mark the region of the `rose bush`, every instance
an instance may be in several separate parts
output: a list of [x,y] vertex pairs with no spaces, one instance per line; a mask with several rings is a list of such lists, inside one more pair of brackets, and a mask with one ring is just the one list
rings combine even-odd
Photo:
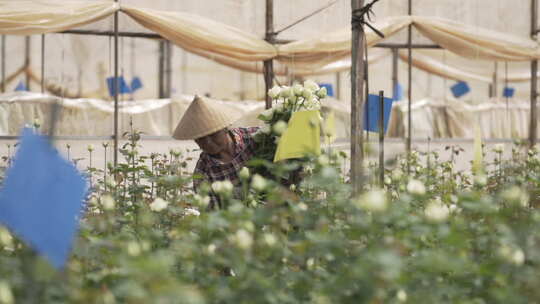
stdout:
[[[94,187],[71,257],[64,272],[57,272],[4,228],[0,228],[0,302],[79,303],[454,303],[530,303],[540,301],[540,210],[540,161],[537,150],[524,151],[517,148],[512,159],[486,164],[485,177],[480,185],[470,173],[455,170],[452,162],[441,162],[437,153],[413,153],[408,157],[397,159],[395,167],[388,168],[385,185],[367,182],[363,194],[353,197],[345,175],[339,169],[344,155],[330,151],[321,160],[311,163],[309,173],[293,191],[271,180],[244,169],[242,181],[250,192],[240,200],[228,195],[229,186],[225,184],[202,186],[207,191],[218,186],[228,207],[214,212],[201,212],[209,202],[204,192],[195,195],[189,191],[192,175],[185,171],[184,154],[174,151],[166,155],[141,156],[137,152],[137,139],[122,149],[126,161],[118,166],[92,170]],[[251,204],[263,192],[265,204]],[[272,170],[281,171],[286,164],[273,164]],[[376,176],[373,170],[367,176]]]

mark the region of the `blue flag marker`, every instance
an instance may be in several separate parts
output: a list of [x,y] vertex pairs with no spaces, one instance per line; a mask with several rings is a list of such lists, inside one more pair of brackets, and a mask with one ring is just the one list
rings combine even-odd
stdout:
[[510,98],[514,96],[515,92],[515,88],[509,87],[505,87],[503,90],[503,96],[507,98]]
[[470,89],[467,83],[462,81],[460,81],[451,87],[452,95],[453,93],[454,97],[458,98],[470,92]]
[[326,83],[320,83],[319,86],[322,87],[320,88],[325,87],[327,91],[327,96],[333,97],[334,95],[333,88],[332,84]]
[[[378,95],[372,95],[370,94],[364,108],[364,130],[374,132],[379,132],[379,116],[380,118],[379,104],[380,104]],[[392,107],[393,99],[384,97],[384,107],[383,109],[384,119],[383,123],[384,127],[384,132],[386,133],[388,126],[390,116]]]
[[131,86],[131,91],[134,92],[139,89],[143,87],[141,79],[137,76],[135,76],[134,78],[133,76],[131,83],[130,88]]
[[[118,77],[120,88],[119,94],[127,94],[131,93],[131,89],[130,88],[125,81],[123,76]],[[113,97],[115,94],[115,88],[114,77],[108,77],[107,79],[107,83],[110,96]]]
[[44,256],[57,268],[62,268],[67,260],[78,225],[79,217],[81,213],[86,186],[85,180],[72,164],[60,156],[58,152],[51,146],[46,137],[33,133],[31,129],[25,128],[21,137],[20,146],[15,158],[13,166],[8,169],[3,187],[0,191],[0,221],[39,253]]
[[403,99],[403,86],[402,88],[401,84],[397,83],[394,91],[393,92],[393,99],[394,101],[398,101]]
[[16,85],[15,91],[28,91],[28,88],[27,90],[26,86],[23,81],[20,81],[17,86]]

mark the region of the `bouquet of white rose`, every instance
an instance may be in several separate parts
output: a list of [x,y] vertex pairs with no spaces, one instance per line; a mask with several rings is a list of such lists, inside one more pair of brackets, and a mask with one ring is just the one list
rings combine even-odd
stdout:
[[[304,111],[318,111],[321,107],[321,100],[326,97],[327,92],[325,87],[320,88],[315,82],[308,80],[302,85],[297,83],[291,87],[287,86],[275,86],[267,92],[273,100],[273,104],[272,108],[265,110],[257,117],[264,122],[264,126],[255,134],[254,138],[257,143],[256,154],[257,158],[266,160],[270,162],[274,161],[277,148],[281,137],[286,131],[289,125],[289,122],[294,113]],[[318,118],[321,115],[317,114]]]

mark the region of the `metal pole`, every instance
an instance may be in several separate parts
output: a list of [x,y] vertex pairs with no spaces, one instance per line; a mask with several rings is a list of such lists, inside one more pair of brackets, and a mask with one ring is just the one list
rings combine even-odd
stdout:
[[[353,195],[357,195],[361,190],[363,179],[363,134],[362,129],[363,125],[364,87],[364,60],[363,62],[365,36],[360,26],[353,24],[352,25],[351,76],[351,182]],[[351,7],[353,12],[358,9],[362,8],[364,4],[364,0],[351,0]]]
[[379,120],[378,124],[379,138],[379,171],[380,187],[383,188],[384,186],[384,132],[384,95],[384,91],[379,91]]
[[30,66],[30,60],[31,37],[29,36],[25,36],[25,59],[24,63],[25,71],[25,84],[28,91],[30,91],[30,78],[28,74]]
[[[408,42],[408,123],[407,141],[406,150],[409,155],[411,151],[412,135],[412,46],[411,48],[412,42],[412,24],[408,26],[408,34],[407,38]],[[408,0],[408,15],[411,16],[412,14],[412,0]],[[410,172],[410,165],[407,161],[408,172]]]
[[392,87],[393,97],[397,97],[398,74],[398,49],[392,49]]
[[173,72],[172,66],[172,62],[173,50],[170,41],[166,41],[166,68],[165,66],[166,81],[165,86],[166,84],[166,90],[165,92],[167,97],[169,98],[171,97],[172,89],[172,70]]
[[42,34],[41,37],[41,93],[44,93],[45,91],[45,83],[44,85],[45,77],[45,34]]
[[[114,155],[114,166],[116,167],[118,163],[118,150],[119,132],[118,128],[119,112],[119,89],[120,87],[118,79],[119,75],[118,52],[118,21],[119,17],[118,14],[118,10],[114,14],[114,79],[113,84],[114,92]],[[118,3],[118,0],[114,1]]]
[[[266,99],[265,108],[267,109],[271,108],[272,104],[272,100],[268,93],[272,86],[274,74],[273,71],[273,59],[268,60],[264,61],[264,67],[265,93]],[[273,17],[273,0],[266,0],[266,29],[265,40],[273,45],[275,36],[274,32]]]
[[166,55],[165,60],[165,74],[166,78],[165,87],[166,85],[165,91],[165,95],[167,99],[168,97],[170,102],[168,107],[169,109],[168,113],[169,125],[172,131],[174,127],[173,125],[174,121],[173,116],[173,109],[171,100],[172,86],[172,47],[170,41],[166,41],[165,46]]
[[[538,60],[533,60],[531,63],[531,85],[530,116],[529,142],[531,148],[536,144],[538,128],[537,107],[537,99],[538,95],[537,88],[537,84]],[[535,41],[537,37],[538,22],[537,20],[538,0],[532,0],[531,4],[532,8],[531,10],[532,14],[531,19],[531,36]]]
[[496,62],[494,62],[494,67],[493,80],[493,87],[492,85],[493,90],[492,97],[497,98],[498,96],[498,63]]
[[342,73],[338,72],[336,74],[336,86],[335,95],[336,99],[340,100],[341,98],[341,74]]
[[6,74],[5,75],[6,69],[6,36],[2,34],[2,38],[1,57],[2,66],[1,71],[1,82],[2,80],[1,86],[1,90],[3,94],[5,92],[5,88]]
[[164,92],[164,75],[165,47],[165,42],[161,40],[157,43],[159,43],[159,47],[158,66],[158,98],[164,98],[165,93]]

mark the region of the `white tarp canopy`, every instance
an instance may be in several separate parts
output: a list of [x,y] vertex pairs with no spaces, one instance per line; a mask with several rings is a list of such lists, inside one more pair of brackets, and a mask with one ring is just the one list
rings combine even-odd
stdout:
[[[25,70],[39,84],[40,48],[33,44],[31,51],[33,59],[28,70],[21,69],[23,48],[22,39],[10,35],[34,35],[46,33],[45,78],[49,88],[63,87],[69,91],[58,94],[66,96],[90,96],[94,99],[78,99],[78,105],[90,104],[85,111],[109,107],[105,78],[112,75],[112,38],[102,37],[51,34],[69,29],[112,30],[112,14],[119,12],[121,31],[157,33],[181,48],[173,50],[172,100],[182,100],[191,93],[208,93],[221,100],[259,99],[265,94],[261,76],[244,72],[262,73],[262,60],[274,58],[276,73],[281,81],[308,76],[320,82],[332,83],[342,100],[348,100],[349,89],[346,72],[350,65],[350,2],[339,1],[324,12],[280,34],[278,38],[295,40],[281,45],[271,45],[262,39],[264,32],[264,1],[223,0],[207,2],[196,0],[177,1],[159,0],[110,1],[20,0],[0,1],[0,34],[6,35],[8,55],[6,70],[12,81],[8,87],[11,92]],[[472,81],[473,93],[466,97],[471,104],[492,103],[486,99],[488,85],[494,77],[500,82],[509,82],[518,89],[517,98],[510,100],[510,108],[523,106],[516,100],[529,98],[528,82],[530,78],[528,61],[540,57],[539,44],[530,38],[530,0],[413,0],[413,17],[406,16],[406,0],[384,0],[375,5],[376,18],[372,24],[387,36],[384,42],[403,43],[407,25],[414,25],[414,43],[437,43],[445,50],[413,50],[413,66],[424,72],[415,71],[413,75],[413,100],[425,99],[449,102],[447,79]],[[165,122],[167,117],[177,117],[178,113],[169,114],[163,102],[154,100],[157,81],[157,44],[152,40],[120,38],[120,72],[127,80],[140,75],[145,86],[138,93],[122,96],[128,105],[150,105],[158,107],[143,113],[132,113],[128,115],[155,115]],[[330,0],[275,0],[275,28],[280,29],[317,8],[327,4]],[[373,91],[391,91],[390,68],[390,52],[370,49],[370,86]],[[163,135],[166,130],[150,121],[143,124],[150,134]],[[86,129],[73,126],[82,121],[101,121],[81,116],[73,119],[72,134],[82,134]],[[384,40],[367,30],[368,45],[372,46]],[[400,68],[399,80],[404,83],[404,69]],[[400,59],[407,60],[407,52],[399,52]],[[20,109],[22,116],[35,116]],[[340,80],[325,72],[343,76]],[[418,103],[429,108],[431,103]],[[110,134],[96,129],[97,134]],[[28,105],[21,99],[21,107]],[[435,74],[441,79],[431,79]],[[500,62],[495,68],[494,61]]]
[[[112,14],[119,10],[121,31],[156,32],[185,50],[242,71],[262,72],[262,60],[273,58],[277,60],[277,75],[314,75],[346,69],[346,65],[339,65],[340,69],[327,69],[328,65],[339,63],[350,55],[350,3],[340,0],[320,15],[304,22],[281,34],[279,38],[293,38],[295,42],[272,46],[262,39],[264,5],[237,0],[223,0],[204,3],[197,1],[182,1],[182,4],[164,0],[136,0],[126,3],[109,1],[21,0],[2,0],[0,4],[0,33],[8,35],[26,35],[57,32],[82,26],[86,29],[111,30]],[[529,19],[522,16],[530,14],[529,1],[521,0],[510,3],[500,0],[448,1],[413,0],[413,17],[405,16],[407,4],[397,0],[386,0],[375,4],[377,18],[373,24],[388,37],[385,41],[402,41],[404,28],[411,23],[415,29],[415,42],[433,41],[452,53],[476,60],[513,62],[530,60],[539,57],[538,44],[529,38]],[[71,40],[73,54],[63,54],[61,65],[53,64],[59,59],[46,55],[48,69],[56,69],[56,73],[47,73],[46,78],[54,78],[68,88],[91,77],[87,72],[95,68],[93,62],[100,56],[106,56],[97,67],[100,86],[99,98],[106,98],[103,88],[103,74],[111,74],[111,47],[109,38],[107,51],[107,38],[99,44],[82,42],[93,37],[61,37],[62,54],[67,47],[65,39]],[[226,69],[217,74],[212,69],[203,67],[198,59],[192,65],[187,63],[188,55],[182,54],[182,78],[202,78],[201,72],[214,73],[208,90],[221,98],[244,99],[247,83],[260,93],[261,79],[243,75],[234,78],[240,85],[222,87],[220,79],[234,73]],[[287,2],[275,0],[275,16],[277,29],[329,2],[325,0]],[[178,81],[173,80],[173,90],[184,93],[200,93],[200,85],[189,85],[191,79]],[[137,74],[134,66],[147,70],[136,64],[148,49],[132,46],[129,62],[131,75]],[[127,74],[126,45],[122,42],[120,55],[123,74]],[[77,57],[76,61],[90,66],[70,68],[71,64],[63,64],[67,57]],[[430,73],[457,80],[455,73],[441,73],[433,64]],[[371,31],[367,30],[368,44],[373,45],[382,40]],[[99,49],[101,54],[92,57],[87,49]],[[490,75],[494,67],[487,67],[480,74]],[[146,81],[144,91],[149,87],[155,88],[155,83]],[[469,74],[459,79],[480,79]],[[72,74],[61,78],[57,74]],[[527,79],[523,72],[519,79]],[[469,65],[453,66],[460,69]],[[153,73],[138,73],[156,75],[155,67]],[[57,48],[48,43],[49,48]],[[221,91],[227,91],[226,97]]]

